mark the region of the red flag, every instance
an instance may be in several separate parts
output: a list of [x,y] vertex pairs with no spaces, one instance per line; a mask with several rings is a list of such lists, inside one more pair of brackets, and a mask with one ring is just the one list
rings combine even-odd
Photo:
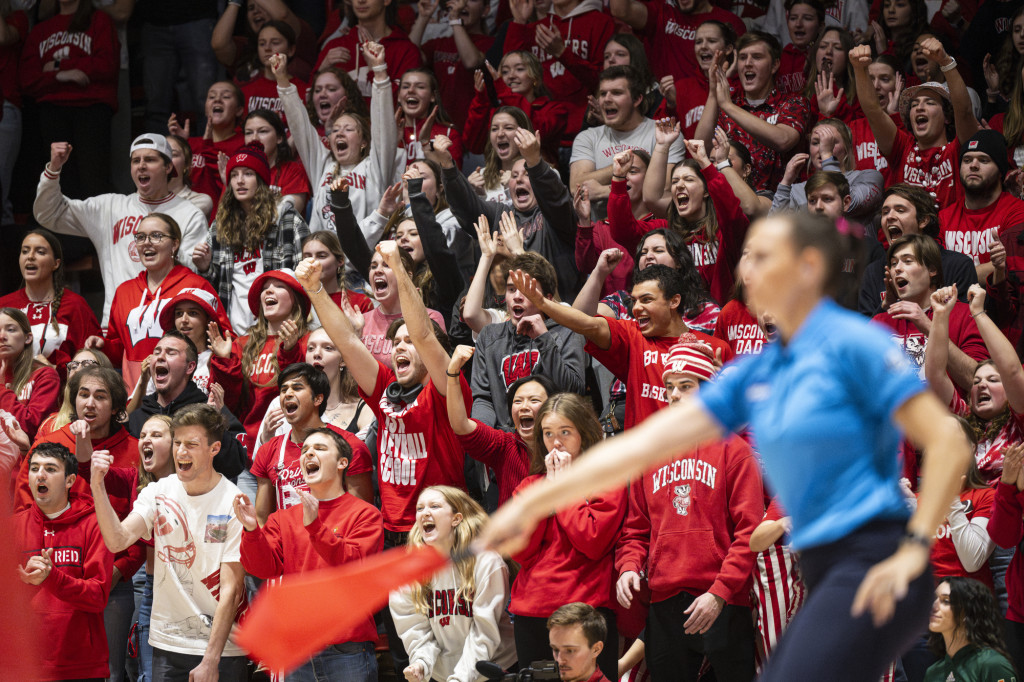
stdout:
[[386,605],[391,592],[403,586],[428,579],[450,559],[429,546],[424,545],[414,548],[399,547],[380,553],[361,562],[305,573],[285,576],[279,583],[267,586],[248,611],[235,636],[236,643],[250,652],[252,658],[263,663],[273,670],[291,671],[329,645],[336,643],[341,634]]

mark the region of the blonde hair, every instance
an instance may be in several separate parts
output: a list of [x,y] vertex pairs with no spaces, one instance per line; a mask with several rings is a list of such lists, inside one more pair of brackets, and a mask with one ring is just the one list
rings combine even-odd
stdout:
[[[428,491],[436,491],[442,495],[454,514],[462,515],[462,520],[453,530],[454,538],[452,553],[455,558],[454,567],[458,580],[455,596],[456,601],[463,599],[470,603],[475,595],[475,555],[466,552],[471,542],[479,533],[488,517],[483,508],[464,491],[450,486],[439,485],[427,487],[420,495]],[[432,590],[429,580],[415,585],[412,590],[412,601],[417,612],[425,616],[430,613]],[[410,530],[407,543],[410,548],[424,545],[422,529],[418,522]]]
[[[140,491],[148,485],[158,480],[150,472],[146,471],[143,465],[141,448],[139,454],[138,477],[138,484],[137,491]],[[150,421],[160,421],[166,425],[169,435],[172,429],[172,420],[170,416],[165,414],[154,414],[146,419],[143,426]]]
[[[17,396],[29,381],[33,371],[34,343],[28,342],[21,351],[11,369],[12,380],[10,388]],[[32,329],[27,316],[23,311],[9,307],[0,308],[0,315],[5,315],[11,318],[19,327],[26,336],[32,335]]]
[[216,212],[215,221],[212,228],[222,246],[246,249],[252,253],[261,247],[266,236],[276,224],[278,216],[277,207],[277,193],[260,179],[258,182],[251,209],[246,213],[230,188],[226,188]]

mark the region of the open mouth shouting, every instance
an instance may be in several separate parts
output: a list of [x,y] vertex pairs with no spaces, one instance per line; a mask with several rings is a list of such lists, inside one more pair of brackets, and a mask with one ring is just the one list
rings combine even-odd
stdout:
[[403,353],[396,353],[394,356],[395,373],[397,378],[405,378],[411,374],[413,367],[412,359]]
[[428,542],[437,538],[437,527],[432,518],[423,518],[420,524],[424,540]]
[[513,321],[517,322],[525,316],[526,310],[525,306],[518,304],[513,304],[509,306],[509,313]]
[[525,439],[533,433],[535,422],[535,417],[532,410],[527,410],[519,414],[519,435]]
[[187,454],[176,456],[175,461],[176,469],[178,474],[185,474],[192,471],[194,466],[192,458]]
[[684,214],[690,206],[690,197],[686,189],[681,189],[676,192],[673,198],[678,214]]
[[371,283],[375,297],[378,301],[387,296],[390,291],[390,285],[386,276],[382,273],[373,275]]
[[167,386],[169,379],[169,367],[161,360],[157,360],[154,364],[152,370],[154,385],[158,388],[163,388]]
[[281,399],[281,407],[284,413],[286,421],[292,423],[297,416],[300,405],[298,400],[293,396],[286,396]]
[[645,315],[641,315],[634,317],[642,334],[649,330],[651,327],[651,321],[649,317]]
[[927,114],[918,114],[913,117],[912,121],[915,132],[922,132],[926,131],[930,123],[930,118]]
[[504,136],[495,139],[494,148],[499,158],[506,159],[510,154],[512,146],[511,142]]
[[741,76],[743,84],[747,89],[752,89],[756,83],[758,75],[755,69],[743,69]]
[[905,292],[910,282],[905,278],[897,275],[894,279],[894,283],[898,291],[902,296]]
[[707,70],[712,64],[714,57],[714,51],[709,49],[699,49],[696,54],[699,65],[703,70]]
[[277,295],[272,290],[268,289],[263,293],[262,298],[263,311],[266,316],[272,315],[272,313],[277,312],[280,305]]
[[321,464],[319,460],[316,456],[311,454],[303,457],[302,464],[302,472],[307,485],[320,479],[321,468]]
[[154,461],[154,454],[155,450],[152,442],[147,442],[142,445],[141,451],[144,468],[148,471],[151,471]]

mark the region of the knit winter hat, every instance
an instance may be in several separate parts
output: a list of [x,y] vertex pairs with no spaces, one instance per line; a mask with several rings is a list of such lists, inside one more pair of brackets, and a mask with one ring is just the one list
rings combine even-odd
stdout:
[[680,336],[679,342],[670,348],[668,358],[664,364],[663,381],[667,376],[675,374],[688,375],[700,381],[709,380],[718,372],[714,362],[714,352],[710,345],[697,339],[691,332]]
[[252,170],[269,186],[271,182],[270,167],[262,143],[256,140],[240,148],[228,162],[225,176],[229,181],[233,169],[237,167],[244,167]]
[[996,130],[982,129],[977,132],[961,147],[960,152],[961,160],[968,152],[979,152],[987,154],[997,166],[1000,172],[1000,179],[1004,178],[1008,171],[1008,163],[1007,146],[1004,136]]

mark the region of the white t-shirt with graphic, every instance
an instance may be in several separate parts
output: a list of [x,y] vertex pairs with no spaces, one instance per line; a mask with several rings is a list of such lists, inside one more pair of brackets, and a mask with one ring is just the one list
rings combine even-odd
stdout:
[[[212,490],[202,495],[189,496],[176,475],[170,475],[145,487],[139,494],[132,512],[141,515],[147,526],[146,539],[153,538],[155,559],[153,603],[149,641],[153,647],[184,654],[201,656],[205,653],[218,600],[221,564],[240,561],[241,524],[232,514],[232,501],[240,490],[223,476]],[[230,637],[223,650],[223,656],[244,656],[246,651],[233,644]]]

